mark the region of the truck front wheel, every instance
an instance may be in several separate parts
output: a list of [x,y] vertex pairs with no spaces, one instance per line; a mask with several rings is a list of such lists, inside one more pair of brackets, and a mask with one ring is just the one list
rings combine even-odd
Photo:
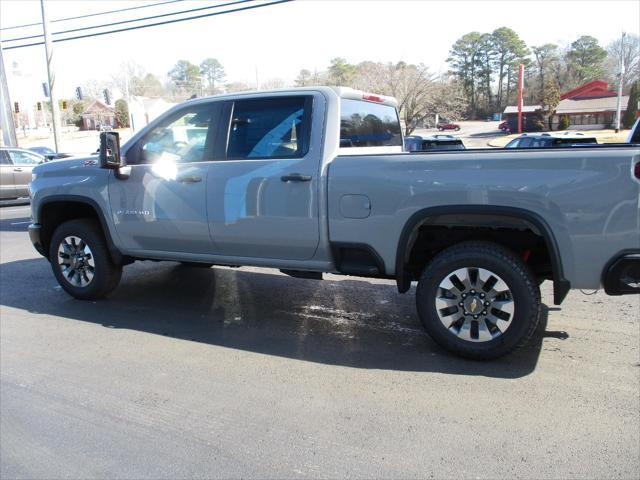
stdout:
[[429,335],[442,347],[458,355],[475,359],[491,359],[499,357],[526,344],[533,334],[539,322],[541,301],[537,281],[525,263],[509,250],[499,245],[488,242],[465,242],[446,249],[433,258],[423,271],[417,289],[417,308],[420,319]]
[[73,297],[85,300],[92,300],[101,298],[116,288],[121,278],[122,266],[114,264],[109,254],[101,228],[97,221],[90,219],[77,219],[62,223],[55,231],[52,237],[49,249],[49,258],[53,272],[60,286]]

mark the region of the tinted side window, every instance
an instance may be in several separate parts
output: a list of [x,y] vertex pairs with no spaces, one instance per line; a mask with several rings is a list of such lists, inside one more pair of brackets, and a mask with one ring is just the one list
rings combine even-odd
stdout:
[[227,149],[227,159],[291,158],[303,157],[309,149],[312,101],[312,96],[297,96],[295,97],[276,97],[267,99],[243,100],[234,102]]
[[155,163],[161,160],[180,163],[197,162],[211,160],[210,156],[211,144],[218,124],[215,117],[217,110],[213,104],[191,106],[172,115],[155,127],[138,142],[134,154],[126,159],[129,163],[138,164],[146,164]]
[[6,151],[2,150],[1,152],[0,150],[0,165],[11,165],[11,162]]
[[341,99],[341,114],[340,147],[402,146],[402,140],[399,120],[395,108],[390,106],[370,102],[348,99]]
[[33,166],[37,165],[42,163],[42,158],[36,155],[21,151],[17,150],[9,150],[8,152],[11,159],[14,165]]
[[521,148],[527,148],[531,147],[532,141],[532,139],[530,138],[521,138],[518,147]]

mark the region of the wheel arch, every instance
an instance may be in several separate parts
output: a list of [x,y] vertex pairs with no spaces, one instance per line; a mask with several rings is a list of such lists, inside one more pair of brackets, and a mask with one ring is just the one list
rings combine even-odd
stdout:
[[116,246],[114,242],[106,220],[102,211],[98,204],[94,199],[82,196],[74,195],[53,195],[47,197],[40,202],[35,217],[42,227],[41,240],[45,255],[48,259],[49,246],[53,233],[58,226],[66,221],[81,218],[93,218],[99,221],[112,261],[117,264],[121,264],[125,263],[125,257]]
[[[395,272],[398,291],[404,294],[410,287],[412,278],[407,269],[409,258],[418,236],[420,228],[436,217],[458,215],[473,218],[491,217],[497,219],[508,219],[512,221],[522,222],[543,239],[548,253],[551,264],[554,296],[554,304],[561,304],[570,289],[570,282],[565,278],[559,248],[553,231],[544,219],[538,213],[515,207],[484,205],[452,205],[446,206],[424,208],[416,212],[407,220],[400,235],[396,252],[396,267]],[[472,222],[467,226],[473,226]]]

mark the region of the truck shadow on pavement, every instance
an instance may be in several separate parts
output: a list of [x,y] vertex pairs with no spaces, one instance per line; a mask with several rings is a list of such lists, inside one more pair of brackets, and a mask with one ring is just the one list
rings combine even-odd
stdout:
[[95,302],[74,300],[57,286],[46,260],[39,258],[5,263],[0,266],[0,301],[1,305],[36,313],[98,324],[108,328],[128,329],[185,340],[324,364],[358,368],[433,372],[506,378],[518,378],[529,374],[535,369],[545,337],[566,338],[565,332],[546,332],[548,309],[544,307],[540,326],[529,345],[515,353],[491,362],[480,362],[461,359],[442,350],[424,333],[417,317],[413,292],[399,296],[393,282],[373,283],[363,279],[333,277],[323,281],[294,279],[284,275],[218,267],[210,269],[180,266],[170,262],[138,262],[125,268],[121,285],[106,299]]

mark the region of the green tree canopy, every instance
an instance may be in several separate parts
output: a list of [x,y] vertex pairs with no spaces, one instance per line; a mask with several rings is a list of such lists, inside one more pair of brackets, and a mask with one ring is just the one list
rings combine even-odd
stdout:
[[[535,59],[535,65],[537,74],[539,78],[539,95],[541,99],[544,95],[545,85],[547,84],[547,80],[551,77],[551,72],[554,68],[559,60],[558,53],[558,45],[551,43],[547,43],[542,45],[532,47],[533,54]],[[557,88],[557,83],[554,83]]]
[[202,77],[206,82],[208,92],[211,94],[216,93],[216,85],[222,82],[226,76],[225,71],[221,63],[216,58],[207,58],[200,63],[200,73]]
[[589,36],[582,36],[572,43],[567,53],[567,64],[576,82],[579,84],[602,77],[604,73],[603,67],[603,63],[608,53],[600,46],[596,38]]
[[631,128],[636,120],[638,112],[638,105],[640,101],[640,80],[636,80],[633,84],[630,91],[626,110],[624,115],[622,119],[622,123],[625,128]]
[[497,75],[498,84],[497,89],[496,105],[500,110],[504,105],[505,101],[504,90],[504,82],[508,72],[509,66],[519,59],[527,56],[529,52],[525,42],[520,38],[516,32],[504,26],[493,31],[491,38],[495,55],[494,63]]
[[117,122],[120,127],[129,127],[129,113],[128,106],[127,102],[123,99],[118,99],[115,103],[115,113]]
[[480,76],[480,58],[483,41],[482,34],[474,31],[466,34],[455,42],[450,51],[447,61],[450,65],[452,73],[458,77],[463,87],[469,101],[470,115],[475,115],[477,107],[477,100],[476,89]]
[[179,60],[175,65],[168,73],[169,78],[178,90],[185,92],[199,91],[200,87],[200,70],[197,66],[186,60]]
[[337,57],[332,59],[328,70],[329,80],[333,85],[344,86],[349,85],[353,78],[356,72],[356,68],[354,65],[350,64],[342,57]]

